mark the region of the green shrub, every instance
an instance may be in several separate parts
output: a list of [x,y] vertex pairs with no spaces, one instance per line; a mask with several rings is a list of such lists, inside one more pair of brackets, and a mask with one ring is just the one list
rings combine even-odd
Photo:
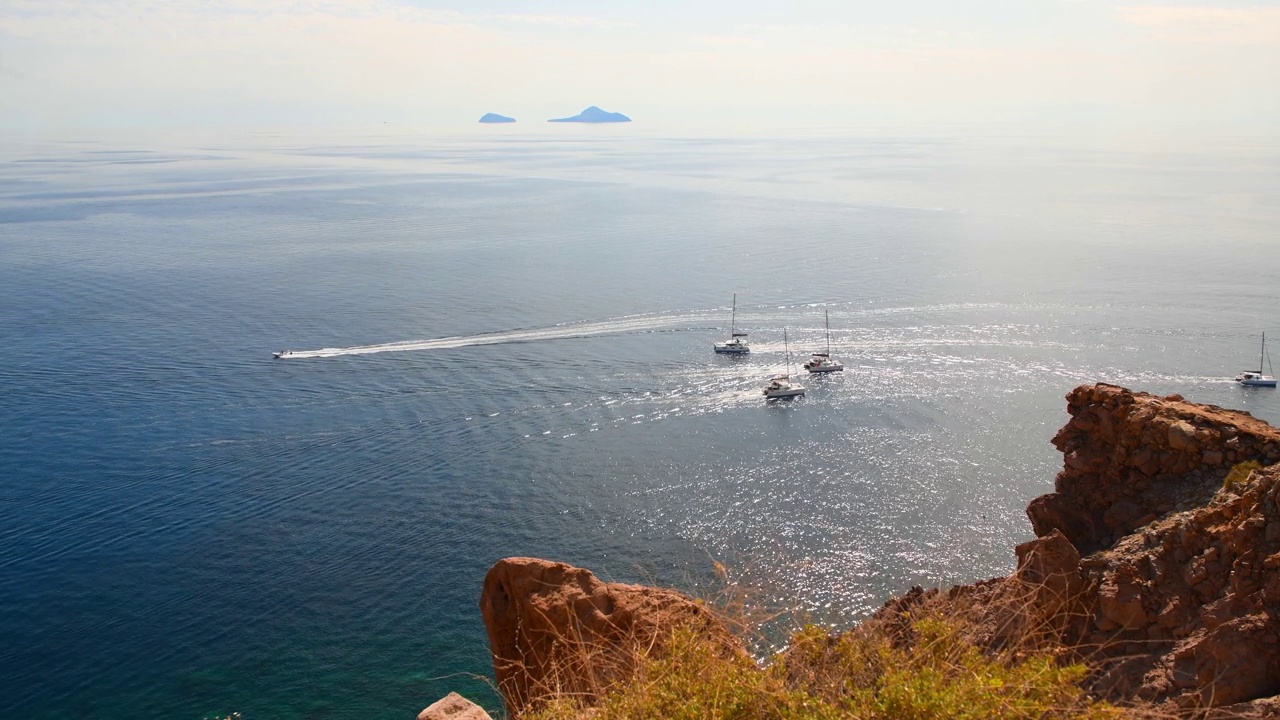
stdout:
[[1223,481],[1223,489],[1232,490],[1246,482],[1250,474],[1261,467],[1260,463],[1256,461],[1251,460],[1236,464],[1232,468]]

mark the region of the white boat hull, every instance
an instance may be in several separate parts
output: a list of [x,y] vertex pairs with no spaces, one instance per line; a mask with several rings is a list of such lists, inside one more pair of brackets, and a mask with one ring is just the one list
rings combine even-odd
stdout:
[[773,379],[768,386],[765,387],[762,392],[767,399],[778,399],[795,397],[804,395],[806,390],[803,386],[790,382],[789,376],[778,376]]
[[722,354],[749,354],[750,350],[746,344],[727,342],[725,343],[718,343],[714,345],[714,352]]
[[1274,376],[1264,374],[1263,370],[1270,362],[1266,347],[1266,336],[1264,331],[1262,338],[1259,360],[1259,371],[1243,370],[1235,379],[1240,385],[1250,387],[1266,387],[1273,388],[1277,387],[1277,381]]
[[844,366],[837,361],[828,360],[820,362],[812,361],[805,364],[804,367],[810,374],[819,373],[840,372],[844,370]]

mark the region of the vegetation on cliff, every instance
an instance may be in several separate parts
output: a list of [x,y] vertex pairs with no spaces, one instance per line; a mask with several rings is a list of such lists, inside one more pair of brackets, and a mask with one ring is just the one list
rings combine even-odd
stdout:
[[610,688],[596,688],[600,703],[591,706],[578,694],[548,696],[520,717],[526,720],[560,720],[577,717],[595,720],[642,720],[654,718],[681,720],[868,720],[910,718],[927,719],[1119,718],[1122,711],[1088,697],[1079,684],[1087,671],[1082,664],[1063,664],[1050,652],[1007,649],[995,653],[985,652],[969,639],[960,619],[930,614],[911,618],[903,627],[887,622],[868,622],[854,632],[833,636],[820,627],[808,626],[795,634],[787,651],[763,667],[742,653],[724,653],[723,645],[688,627],[677,629],[664,643],[645,649],[632,677]]

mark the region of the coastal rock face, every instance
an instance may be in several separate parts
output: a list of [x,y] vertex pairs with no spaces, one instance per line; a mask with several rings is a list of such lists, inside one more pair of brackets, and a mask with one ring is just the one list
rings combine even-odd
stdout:
[[708,608],[675,591],[635,585],[602,582],[589,571],[565,564],[530,558],[507,558],[496,563],[487,573],[479,606],[488,633],[498,685],[513,717],[548,692],[571,693],[589,700],[612,684],[631,675],[637,650],[644,648],[661,648],[663,638],[676,628],[690,626],[724,642],[726,652],[742,652],[741,646]]
[[454,691],[445,697],[426,708],[418,715],[418,720],[492,720],[491,716],[479,706],[471,702]]
[[1067,396],[1070,419],[1052,441],[1064,455],[1064,467],[1055,480],[1055,492],[1035,499],[1026,510],[1037,535],[1044,536],[1057,528],[1084,554],[1106,548],[1125,535],[1167,513],[1201,506],[1213,497],[1226,473],[1234,464],[1252,459],[1264,464],[1280,461],[1280,431],[1246,413],[1186,402],[1180,396],[1157,397],[1105,384],[1079,386]]
[[1205,718],[1277,717],[1280,689],[1280,465],[1262,467],[1227,489],[1222,483],[1233,464],[1253,460],[1264,465],[1280,457],[1280,431],[1244,413],[1190,403],[1177,396],[1157,397],[1102,384],[1079,387],[1068,395],[1071,419],[1052,441],[1065,454],[1055,493],[1035,499],[1027,510],[1040,537],[1018,547],[1019,568],[1013,576],[940,591],[915,591],[886,605],[886,614],[942,603],[974,620],[984,644],[1004,647],[1014,636],[1025,642],[1030,627],[1045,637],[1039,639],[1086,660],[1096,671],[1090,680],[1092,692],[1116,701],[1141,701],[1170,706],[1168,710],[1213,709]]

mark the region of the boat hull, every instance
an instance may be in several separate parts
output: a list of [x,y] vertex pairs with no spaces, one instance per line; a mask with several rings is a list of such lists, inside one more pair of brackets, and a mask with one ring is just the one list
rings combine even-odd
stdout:
[[740,355],[749,354],[750,351],[748,346],[742,345],[733,345],[725,343],[721,343],[714,346],[714,352],[721,354],[731,354]]
[[1237,381],[1240,385],[1248,387],[1268,387],[1273,388],[1277,387],[1277,380],[1273,379],[1237,379]]
[[807,364],[803,367],[811,374],[836,372],[840,372],[844,370],[844,366],[840,364],[827,364],[817,365]]
[[787,389],[772,391],[766,391],[765,395],[767,399],[782,399],[803,396],[806,389],[798,387],[787,388]]

